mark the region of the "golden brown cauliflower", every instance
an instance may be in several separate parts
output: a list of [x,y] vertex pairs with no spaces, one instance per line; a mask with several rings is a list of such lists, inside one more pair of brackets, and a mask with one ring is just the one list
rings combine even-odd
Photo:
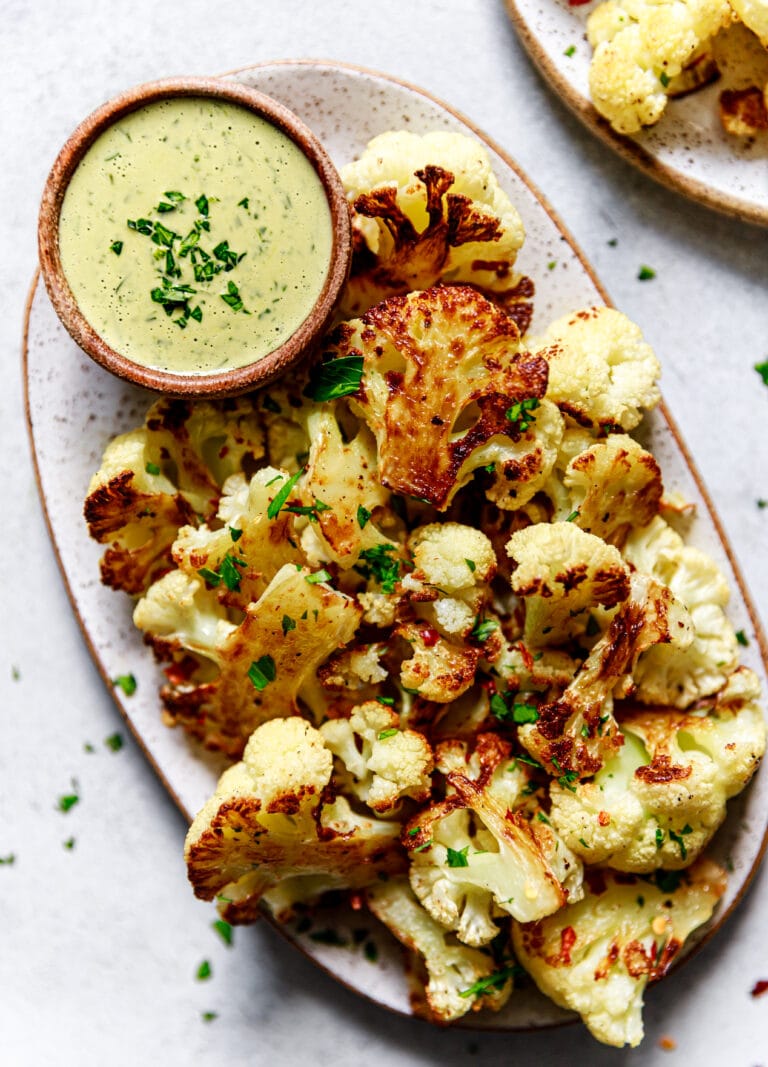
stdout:
[[[443,511],[478,468],[511,460],[521,461],[509,477],[522,493],[531,479],[540,478],[548,458],[536,446],[535,435],[525,419],[512,417],[514,405],[537,405],[547,386],[547,363],[541,356],[520,356],[518,330],[509,318],[473,289],[463,286],[437,287],[403,297],[393,297],[372,308],[361,318],[342,325],[332,335],[324,367],[333,366],[333,359],[362,358],[362,379],[351,399],[352,408],[367,422],[377,439],[380,481],[394,492],[421,498]],[[519,460],[522,437],[533,457],[529,464]]]
[[421,136],[404,131],[384,133],[371,141],[360,159],[342,168],[341,177],[354,210],[353,227],[355,246],[352,275],[342,299],[343,317],[358,316],[385,297],[428,288],[439,282],[470,283],[494,294],[496,298],[508,304],[518,323],[528,322],[533,289],[528,280],[513,276],[511,269],[525,236],[519,215],[493,174],[485,148],[474,139],[456,133],[434,132]]

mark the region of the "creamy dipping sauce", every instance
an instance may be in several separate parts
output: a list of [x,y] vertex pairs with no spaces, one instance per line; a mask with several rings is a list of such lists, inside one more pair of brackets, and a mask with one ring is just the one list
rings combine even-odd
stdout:
[[209,373],[247,365],[266,355],[288,339],[309,314],[323,288],[329,268],[332,245],[332,218],[322,183],[308,159],[289,137],[247,108],[206,97],[174,97],[144,107],[123,117],[97,138],[75,170],[64,197],[58,228],[62,268],[82,314],[112,349],[143,366],[185,374]]

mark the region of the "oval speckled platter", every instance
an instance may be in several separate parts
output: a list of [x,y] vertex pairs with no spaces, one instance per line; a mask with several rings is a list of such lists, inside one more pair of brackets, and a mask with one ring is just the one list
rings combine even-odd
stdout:
[[[211,792],[221,765],[175,730],[161,724],[157,694],[160,672],[131,622],[132,602],[99,584],[98,562],[102,549],[87,536],[81,505],[108,439],[140,423],[153,397],[109,375],[79,350],[59,322],[38,277],[30,292],[24,347],[27,414],[39,485],[51,535],[77,619],[96,663],[125,720],[176,803],[189,819]],[[517,266],[536,281],[534,330],[569,310],[608,299],[567,231],[516,165],[465,119],[420,90],[375,73],[324,62],[288,61],[244,69],[231,75],[275,97],[297,112],[323,141],[337,165],[354,158],[377,132],[405,127],[418,133],[440,128],[474,135],[485,141],[499,180],[520,211],[528,235]],[[388,933],[360,912],[324,909],[316,923],[337,930],[346,947],[325,944],[294,928],[285,930],[288,937],[330,975],[386,1008],[410,1015],[412,1006],[399,948]],[[766,680],[766,642],[706,492],[668,413],[660,408],[647,420],[644,435],[660,461],[668,488],[681,490],[699,509],[691,540],[717,558],[734,590],[731,617],[752,639],[743,659]],[[712,853],[731,870],[728,889],[713,924],[698,935],[701,942],[719,926],[740,900],[762,856],[768,812],[768,774],[759,773],[749,789],[733,804]],[[517,992],[501,1014],[472,1016],[471,1025],[479,1028],[524,1029],[555,1025],[573,1018],[530,989]],[[131,671],[139,681],[136,693],[128,699],[111,685],[110,678]],[[378,948],[378,960],[371,964],[360,946],[371,938]]]
[[629,137],[616,133],[589,102],[588,73],[592,50],[586,39],[586,18],[597,5],[597,0],[572,6],[567,0],[505,0],[506,9],[524,46],[550,86],[595,135],[630,162],[661,183],[715,210],[755,223],[768,225],[768,130],[753,138],[739,138],[726,134],[719,120],[718,99],[721,90],[742,88],[768,82],[768,53],[745,27],[736,25],[718,36],[715,50],[722,78],[691,95],[670,101],[660,122]]

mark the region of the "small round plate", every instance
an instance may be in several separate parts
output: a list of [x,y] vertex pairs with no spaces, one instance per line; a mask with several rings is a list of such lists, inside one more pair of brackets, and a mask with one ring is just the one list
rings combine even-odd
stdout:
[[[30,294],[24,351],[27,411],[39,485],[49,527],[74,610],[95,662],[135,737],[178,806],[190,819],[212,792],[222,765],[209,753],[193,746],[180,730],[169,730],[161,721],[157,691],[162,675],[131,620],[132,601],[100,584],[98,562],[103,548],[88,538],[81,506],[108,440],[142,422],[152,396],[108,374],[79,351],[59,321],[38,278]],[[243,69],[232,76],[286,103],[321,137],[337,167],[356,157],[374,135],[386,130],[407,128],[418,133],[444,129],[475,136],[486,144],[498,180],[521,213],[527,236],[516,266],[536,282],[534,333],[556,317],[583,306],[608,302],[607,296],[573,240],[535,188],[506,155],[458,113],[418,89],[379,74],[327,62],[290,61]],[[409,990],[399,947],[382,927],[359,911],[322,909],[311,931],[282,928],[293,942],[334,978],[384,1007],[411,1015]],[[742,657],[767,687],[765,640],[720,525],[674,423],[663,408],[653,412],[644,425],[644,440],[659,459],[668,489],[678,489],[699,508],[691,540],[716,558],[733,590],[730,616],[736,626],[757,635]],[[768,773],[759,773],[747,791],[731,804],[728,818],[710,853],[729,868],[728,888],[712,924],[698,933],[699,943],[720,925],[742,897],[762,855],[768,812]],[[474,1015],[463,1024],[488,1029],[528,1029],[557,1025],[572,1018],[530,987],[515,993],[502,1013]],[[130,670],[139,682],[135,693],[128,699],[109,680]],[[378,951],[376,964],[369,961],[363,947],[371,939]],[[326,928],[337,932],[334,945],[316,935]]]
[[734,26],[717,37],[716,51],[721,79],[685,97],[670,100],[661,121],[631,137],[616,133],[589,101],[588,74],[592,50],[585,37],[587,17],[597,5],[596,1],[572,6],[565,0],[505,0],[506,9],[522,43],[550,86],[595,135],[630,162],[656,180],[691,199],[719,211],[757,224],[768,225],[768,130],[753,138],[738,138],[725,133],[719,119],[718,98],[721,91],[768,83],[768,53],[744,26]]

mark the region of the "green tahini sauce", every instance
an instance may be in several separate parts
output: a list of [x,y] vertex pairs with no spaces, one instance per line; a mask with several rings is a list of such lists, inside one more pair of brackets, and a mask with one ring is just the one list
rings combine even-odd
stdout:
[[208,373],[254,363],[284,342],[307,317],[323,287],[330,262],[332,229],[329,207],[320,179],[300,149],[284,134],[246,108],[203,97],[179,97],[148,105],[119,120],[96,140],[77,167],[65,195],[60,218],[60,255],[66,278],[84,316],[111,347],[137,364],[178,373]]

